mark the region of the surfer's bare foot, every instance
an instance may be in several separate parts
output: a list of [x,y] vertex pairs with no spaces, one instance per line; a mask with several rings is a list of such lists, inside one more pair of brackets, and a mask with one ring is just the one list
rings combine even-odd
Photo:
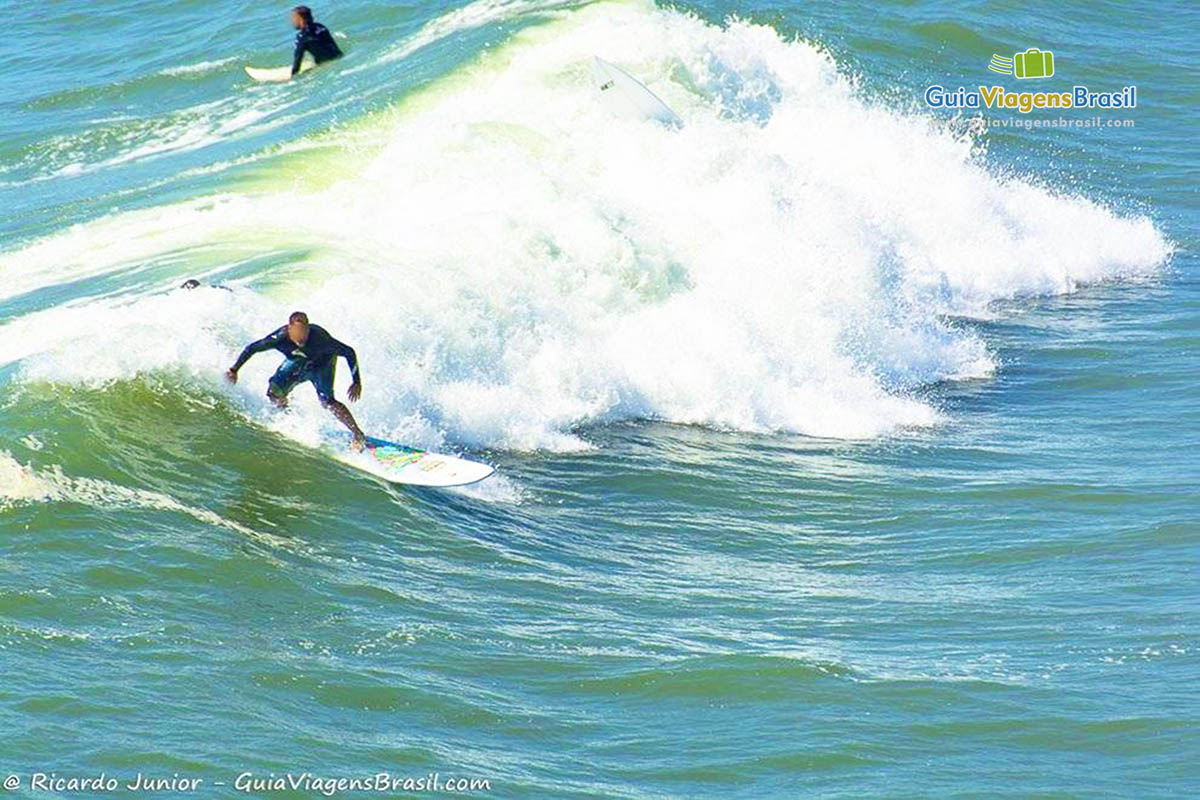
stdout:
[[353,438],[350,447],[353,452],[360,453],[365,449],[366,443],[366,439],[365,435],[359,434]]

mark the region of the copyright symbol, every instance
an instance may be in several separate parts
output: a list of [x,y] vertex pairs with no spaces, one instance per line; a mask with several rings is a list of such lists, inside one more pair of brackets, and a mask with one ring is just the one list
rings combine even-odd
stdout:
[[14,774],[10,774],[4,779],[3,784],[4,790],[13,791],[20,787],[20,777]]

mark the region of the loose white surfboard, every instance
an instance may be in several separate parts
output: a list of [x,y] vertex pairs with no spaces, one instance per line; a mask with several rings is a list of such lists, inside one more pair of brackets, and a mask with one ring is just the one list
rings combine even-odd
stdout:
[[481,481],[494,473],[494,468],[487,464],[421,450],[368,436],[366,449],[358,454],[348,448],[348,439],[339,439],[339,446],[328,448],[336,460],[393,483],[442,488],[466,485]]
[[[288,82],[291,78],[291,65],[273,68],[261,68],[248,66],[244,67],[246,73],[254,80],[260,82]],[[315,66],[315,63],[307,58],[301,64],[300,73],[307,71]]]
[[593,58],[593,77],[605,104],[616,114],[631,118],[657,121],[671,127],[682,127],[682,119],[642,83],[618,67],[598,57]]

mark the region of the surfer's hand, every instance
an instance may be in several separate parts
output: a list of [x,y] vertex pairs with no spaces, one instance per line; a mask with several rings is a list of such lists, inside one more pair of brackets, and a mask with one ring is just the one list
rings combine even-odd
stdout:
[[358,401],[361,396],[362,388],[361,380],[355,380],[349,388],[347,395],[349,400],[353,402]]
[[231,384],[236,384],[238,379],[238,375],[237,371],[231,368],[226,371],[225,375],[225,379]]

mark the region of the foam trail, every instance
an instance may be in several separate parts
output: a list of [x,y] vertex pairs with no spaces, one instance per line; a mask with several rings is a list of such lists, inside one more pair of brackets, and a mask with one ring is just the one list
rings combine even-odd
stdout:
[[[989,375],[996,364],[980,336],[944,316],[983,316],[997,299],[1068,292],[1088,282],[1152,275],[1167,261],[1172,247],[1150,221],[987,168],[970,141],[918,115],[865,101],[824,51],[747,22],[718,27],[681,13],[637,2],[591,6],[522,32],[388,117],[373,119],[370,137],[380,144],[344,181],[302,198],[289,191],[241,195],[123,214],[0,256],[6,295],[85,276],[136,274],[144,262],[176,254],[179,272],[222,269],[210,251],[218,241],[229,259],[258,251],[296,251],[303,276],[289,281],[247,279],[247,289],[229,297],[178,296],[85,298],[3,326],[0,342],[31,339],[0,360],[20,360],[25,380],[92,381],[118,379],[149,370],[171,370],[213,381],[244,341],[265,334],[296,306],[358,348],[367,387],[358,413],[373,433],[419,445],[565,449],[583,447],[577,428],[618,419],[651,418],[728,428],[854,438],[936,423],[940,415],[913,392],[934,381]],[[596,101],[587,76],[593,52],[629,69],[686,119],[684,130],[612,119]],[[245,399],[256,396],[273,363],[262,357],[246,371]],[[120,341],[156,343],[122,348],[70,334],[96,325]],[[297,416],[315,430],[328,420],[301,389]],[[467,16],[509,5],[482,1]]]
[[129,488],[98,479],[70,477],[57,465],[41,470],[22,464],[5,451],[0,451],[0,510],[19,504],[32,503],[71,502],[98,508],[140,508],[181,513],[204,523],[220,527],[261,540],[267,536],[204,509],[188,506],[163,493]]
[[297,98],[289,99],[280,94],[244,93],[243,95],[179,109],[160,116],[122,117],[95,121],[81,130],[49,138],[30,153],[19,167],[32,174],[21,183],[31,183],[86,174],[128,164],[201,149],[239,136],[267,131],[287,123],[290,118],[285,112],[302,102]]
[[378,62],[387,63],[404,59],[426,46],[465,31],[536,14],[545,14],[580,6],[580,0],[477,0],[477,1],[434,18],[413,35],[384,53]]
[[164,68],[159,74],[172,77],[197,75],[217,71],[237,61],[238,57],[229,57],[227,58],[200,62],[193,64]]
[[490,503],[519,504],[527,500],[528,494],[517,482],[502,474],[493,474],[493,476],[479,483],[458,487],[452,487],[446,490],[475,500]]

